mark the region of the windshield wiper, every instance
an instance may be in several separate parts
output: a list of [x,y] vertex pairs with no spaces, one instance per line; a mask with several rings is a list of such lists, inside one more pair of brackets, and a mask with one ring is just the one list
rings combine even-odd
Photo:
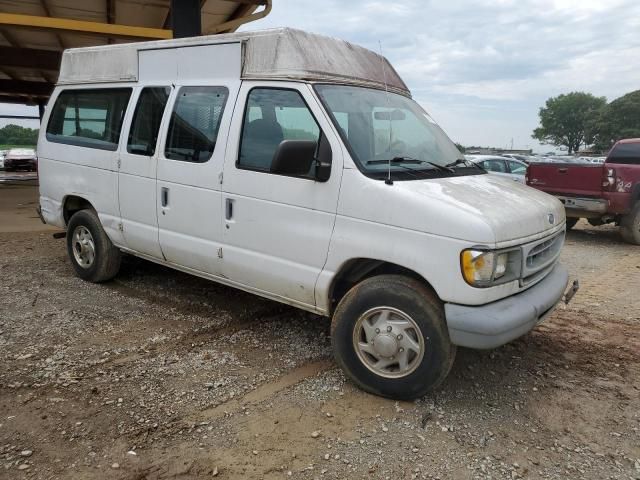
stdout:
[[466,166],[474,167],[482,171],[487,171],[480,165],[465,159],[458,159],[444,166],[450,168],[463,164]]
[[403,163],[420,164],[428,164],[436,169],[450,173],[455,173],[453,169],[452,169],[447,166],[443,166],[436,163],[424,160],[416,159],[411,157],[403,156],[393,157],[391,160],[370,160],[365,163],[370,164],[385,164],[390,163],[396,165]]

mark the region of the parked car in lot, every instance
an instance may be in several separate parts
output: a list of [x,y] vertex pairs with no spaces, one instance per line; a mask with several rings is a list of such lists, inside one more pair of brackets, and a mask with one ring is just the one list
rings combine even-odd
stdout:
[[616,143],[609,153],[604,163],[530,164],[527,174],[527,184],[533,187],[554,195],[565,205],[567,220],[567,228],[572,228],[580,218],[585,218],[594,226],[610,223],[614,223],[620,226],[620,231],[625,241],[640,245],[640,139],[625,139]]
[[5,150],[0,150],[0,170],[3,170],[4,168],[4,161],[7,151]]
[[523,184],[525,183],[525,174],[527,169],[527,165],[525,162],[511,158],[507,158],[502,156],[482,155],[470,155],[465,157],[479,165],[490,173],[516,181]]
[[31,149],[10,149],[7,153],[4,159],[4,167],[5,171],[13,172],[18,170],[37,171],[37,158],[35,150]]
[[77,275],[91,282],[107,281],[116,275],[124,252],[332,318],[331,335],[336,360],[350,378],[366,391],[394,398],[415,398],[435,387],[448,375],[458,346],[490,349],[523,335],[548,316],[563,296],[569,273],[558,261],[565,237],[565,210],[556,198],[491,174],[465,159],[432,118],[411,97],[411,92],[384,57],[343,41],[289,29],[267,31],[65,50],[59,80],[43,117],[38,146],[40,166],[40,213],[46,222],[66,229],[68,255]]

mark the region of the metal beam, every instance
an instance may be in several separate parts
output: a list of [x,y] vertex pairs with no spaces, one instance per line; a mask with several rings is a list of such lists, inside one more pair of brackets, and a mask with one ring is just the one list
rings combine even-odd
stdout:
[[[49,17],[53,17],[51,11],[47,2],[47,0],[40,0],[40,2],[41,6],[45,13],[45,16]],[[63,40],[61,36],[57,33],[56,32],[55,36],[58,42],[60,49],[64,50],[66,47],[66,45]]]
[[41,82],[18,80],[0,80],[0,94],[37,96],[48,97],[52,92],[54,85],[46,82]]
[[38,116],[17,115],[4,115],[0,114],[0,119],[31,119],[40,120],[40,117]]
[[0,63],[5,67],[35,68],[36,69],[57,71],[59,68],[62,54],[58,51],[26,48],[14,47],[0,46]]
[[174,38],[171,30],[132,26],[120,25],[112,25],[104,23],[57,18],[16,14],[0,13],[0,25],[47,29],[58,31],[79,32],[97,35],[131,38],[165,39]]
[[[232,17],[236,15],[240,15],[242,11],[240,7],[232,14],[229,20],[210,29],[202,33],[205,34],[214,34],[232,32],[236,31],[241,25],[266,17],[271,12],[272,6],[272,0],[265,0],[264,7],[261,11],[255,12],[245,16],[241,16],[234,19]],[[248,3],[246,2],[238,2],[241,3]],[[253,10],[252,7],[249,11]]]
[[171,0],[171,25],[173,32],[174,38],[180,38],[198,36],[202,34],[201,21],[201,0]]

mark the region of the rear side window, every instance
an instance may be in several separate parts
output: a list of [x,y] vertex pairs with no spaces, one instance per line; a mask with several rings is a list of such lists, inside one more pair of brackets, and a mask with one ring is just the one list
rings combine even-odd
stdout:
[[131,125],[127,146],[127,152],[140,155],[152,156],[155,152],[156,144],[161,121],[170,92],[170,87],[147,87],[141,91]]
[[228,96],[228,91],[226,87],[182,87],[176,100],[170,122],[165,150],[165,158],[200,163],[208,161],[213,153],[217,139],[220,123]]
[[53,108],[47,128],[46,133],[47,140],[54,142],[113,151],[117,149],[125,111],[131,94],[132,88],[114,88],[110,89],[67,90],[60,93]]
[[610,153],[607,160],[607,163],[625,164],[640,165],[640,143],[630,143],[626,144],[618,144]]

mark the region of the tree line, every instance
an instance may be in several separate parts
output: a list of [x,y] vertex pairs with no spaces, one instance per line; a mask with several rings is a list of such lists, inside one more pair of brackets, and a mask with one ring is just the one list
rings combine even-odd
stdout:
[[37,143],[38,133],[38,129],[27,128],[12,124],[9,124],[0,129],[0,145],[12,145],[35,146]]
[[606,152],[618,140],[625,138],[633,138],[640,137],[640,90],[636,90],[608,103],[605,97],[597,97],[591,94],[583,92],[573,92],[548,99],[544,107],[539,109],[540,126],[534,130],[532,137],[545,144],[567,147],[569,154],[576,153],[582,147],[588,147],[598,152]]

